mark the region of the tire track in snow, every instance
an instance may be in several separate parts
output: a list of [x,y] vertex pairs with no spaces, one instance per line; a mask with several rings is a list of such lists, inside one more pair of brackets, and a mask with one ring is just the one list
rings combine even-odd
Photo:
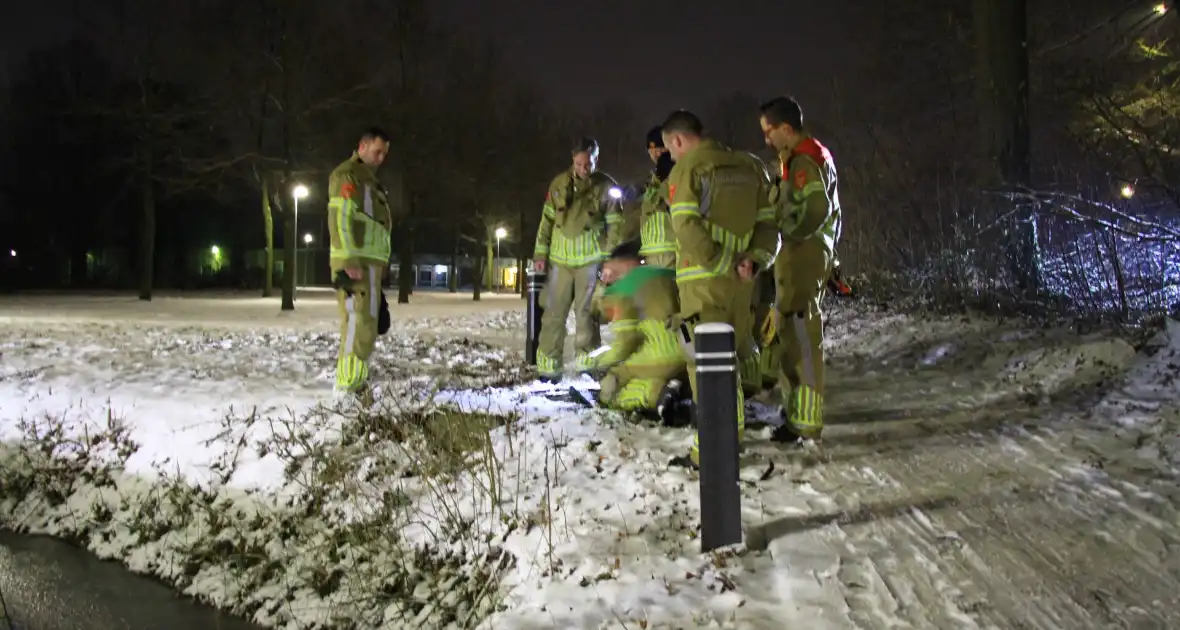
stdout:
[[[838,579],[851,621],[861,628],[1180,628],[1176,511],[1164,501],[1135,488],[1096,479],[1058,433],[1025,431],[1015,420],[1032,427],[1039,420],[1031,407],[998,397],[988,411],[964,405],[958,411],[929,402],[880,421],[833,428],[830,448],[821,457],[777,454],[777,458],[796,462],[795,472],[818,491],[836,499],[840,525],[825,530],[830,544],[841,545]],[[909,391],[916,400],[938,382],[906,383],[905,375],[894,375],[891,391]]]

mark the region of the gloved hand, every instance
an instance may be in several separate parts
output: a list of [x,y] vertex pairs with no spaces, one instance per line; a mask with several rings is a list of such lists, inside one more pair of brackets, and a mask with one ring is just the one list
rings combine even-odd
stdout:
[[344,291],[347,295],[352,296],[352,291],[353,281],[344,270],[338,270],[333,278],[333,287],[337,290]]
[[656,176],[661,182],[666,180],[674,165],[674,163],[669,152],[665,152],[661,154],[656,163],[655,172]]
[[617,378],[612,374],[608,374],[600,379],[600,388],[597,397],[600,404],[607,405],[613,400],[619,389]]
[[380,291],[380,304],[378,318],[378,328],[377,326],[378,335],[383,335],[387,333],[391,327],[391,315],[389,310],[389,306],[383,291]]

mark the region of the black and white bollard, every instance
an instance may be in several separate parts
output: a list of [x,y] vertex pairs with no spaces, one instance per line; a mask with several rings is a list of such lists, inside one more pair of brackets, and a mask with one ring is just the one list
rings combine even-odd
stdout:
[[697,426],[699,446],[699,483],[702,520],[701,551],[705,552],[742,542],[742,531],[738,457],[739,449],[737,425],[739,376],[734,327],[723,323],[702,323],[694,328],[694,355],[697,393]]
[[534,270],[530,270],[527,275],[526,294],[526,337],[525,358],[528,365],[535,366],[541,328],[542,317],[544,310],[541,305],[541,295],[547,279],[547,273]]

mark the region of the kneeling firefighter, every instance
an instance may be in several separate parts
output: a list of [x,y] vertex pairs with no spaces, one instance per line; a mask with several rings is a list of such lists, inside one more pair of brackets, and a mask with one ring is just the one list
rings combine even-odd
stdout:
[[640,265],[640,242],[632,240],[613,249],[604,265],[610,271],[611,283],[604,292],[603,312],[609,319],[614,338],[612,344],[594,352],[595,369],[607,371],[601,382],[598,402],[606,407],[627,411],[637,411],[658,417],[667,424],[680,424],[679,401],[685,397],[686,363],[678,340],[667,324],[679,311],[674,269]]

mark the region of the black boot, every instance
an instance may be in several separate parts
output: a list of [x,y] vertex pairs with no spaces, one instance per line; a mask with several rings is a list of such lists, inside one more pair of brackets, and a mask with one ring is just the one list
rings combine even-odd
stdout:
[[677,379],[673,379],[666,384],[659,395],[656,406],[656,412],[662,422],[666,426],[677,426],[674,424],[677,413],[678,404],[681,398],[681,382]]
[[800,445],[804,443],[805,439],[795,428],[793,424],[788,419],[785,410],[780,412],[781,425],[774,429],[770,441],[789,444]]

